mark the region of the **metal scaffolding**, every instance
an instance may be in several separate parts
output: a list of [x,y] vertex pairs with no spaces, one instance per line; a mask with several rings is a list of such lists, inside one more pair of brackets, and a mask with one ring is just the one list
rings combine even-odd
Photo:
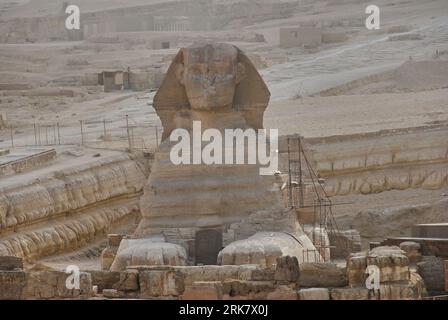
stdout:
[[[341,240],[336,234],[339,230],[332,211],[332,203],[324,188],[322,179],[320,179],[311,165],[308,154],[303,146],[303,138],[297,135],[287,137],[288,163],[288,181],[286,185],[288,193],[288,207],[295,210],[312,211],[312,240],[318,252],[322,254],[325,250],[337,247],[343,249],[347,249],[347,244]],[[324,231],[337,242],[329,245],[326,242]],[[312,192],[305,192],[311,188]],[[318,229],[318,235],[315,234]]]

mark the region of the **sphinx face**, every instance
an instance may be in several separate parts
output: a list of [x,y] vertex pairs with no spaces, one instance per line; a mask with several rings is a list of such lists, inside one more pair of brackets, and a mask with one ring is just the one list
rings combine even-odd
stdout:
[[191,108],[195,110],[217,110],[232,106],[237,80],[237,61],[238,51],[232,46],[228,45],[216,46],[211,45],[199,50],[193,48],[185,52],[181,75],[181,81],[185,88],[186,92]]

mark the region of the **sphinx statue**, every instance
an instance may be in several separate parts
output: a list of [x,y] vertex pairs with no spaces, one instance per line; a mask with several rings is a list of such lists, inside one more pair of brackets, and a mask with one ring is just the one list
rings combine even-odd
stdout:
[[[181,49],[172,62],[164,80],[155,96],[153,105],[162,123],[164,130],[161,143],[155,157],[149,178],[140,201],[142,219],[134,234],[123,240],[110,270],[120,270],[131,264],[224,264],[257,263],[267,265],[275,263],[275,257],[288,254],[297,256],[300,262],[305,250],[314,250],[313,244],[303,231],[294,213],[284,207],[279,188],[274,179],[273,172],[269,175],[260,175],[260,163],[225,164],[221,162],[209,164],[199,163],[173,164],[171,151],[176,141],[172,141],[171,136],[178,129],[193,134],[195,123],[200,123],[202,130],[212,129],[216,132],[223,132],[228,129],[263,130],[263,114],[269,102],[270,93],[265,83],[246,55],[238,48],[230,44],[208,43]],[[244,139],[234,144],[230,148],[243,147],[248,158],[249,151]]]

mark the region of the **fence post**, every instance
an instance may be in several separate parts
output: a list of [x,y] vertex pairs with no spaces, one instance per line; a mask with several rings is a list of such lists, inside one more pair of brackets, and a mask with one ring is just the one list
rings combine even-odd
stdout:
[[56,126],[54,123],[53,128],[53,137],[54,145],[55,145],[57,144],[56,139]]
[[58,142],[59,146],[61,144],[60,139],[60,129],[59,122],[57,122],[57,128]]
[[14,148],[14,142],[13,131],[13,127],[11,123],[10,128],[11,143],[11,147]]
[[37,146],[37,130],[35,122],[33,125],[34,130],[34,134],[35,146]]
[[81,136],[81,145],[84,145],[84,140],[83,125],[82,120],[79,120],[80,124]]
[[38,137],[39,145],[42,145],[41,138],[40,124],[38,124],[37,127],[38,133]]
[[156,150],[158,149],[159,143],[158,132],[158,128],[159,127],[155,126],[156,138]]
[[48,125],[45,125],[45,130],[46,142],[47,147],[48,145]]
[[129,128],[129,124],[128,115],[126,115],[126,121],[127,135],[128,139],[129,151],[133,150],[132,149],[131,144],[131,140]]

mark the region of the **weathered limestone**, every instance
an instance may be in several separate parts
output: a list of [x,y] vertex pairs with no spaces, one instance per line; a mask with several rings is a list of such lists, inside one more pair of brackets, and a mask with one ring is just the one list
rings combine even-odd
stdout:
[[209,282],[205,281],[199,281],[189,285],[186,285],[184,293],[182,295],[182,300],[223,300],[223,292],[222,283],[218,281],[213,281]]
[[184,284],[183,280],[182,275],[169,267],[159,266],[161,267],[153,267],[145,268],[139,272],[139,279],[140,295],[142,298],[159,297],[176,297],[182,294],[184,290]]
[[411,263],[415,263],[420,261],[422,260],[422,256],[420,250],[421,247],[419,243],[414,242],[410,241],[405,241],[407,242],[402,242],[400,245],[400,249],[403,250]]
[[325,288],[309,288],[305,289],[300,289],[298,292],[299,300],[330,300],[330,296],[329,289]]
[[25,272],[23,271],[0,271],[0,299],[16,300],[19,299],[75,299],[84,299],[89,297],[92,293],[92,285],[90,273],[80,272],[80,285],[79,289],[68,289],[66,286],[66,280],[69,275],[64,272],[54,271]]
[[[360,252],[352,255],[348,258],[347,267],[347,272],[350,288],[332,289],[332,299],[368,299],[389,300],[412,299],[420,299],[427,295],[424,280],[417,274],[409,270],[409,260],[401,249],[395,246],[379,246],[367,252]],[[374,282],[370,282],[373,287],[370,291],[366,288],[367,266],[374,266],[378,267],[378,278],[372,273]],[[377,284],[374,279],[379,279]]]
[[272,291],[268,293],[267,292],[266,299],[269,300],[297,300],[298,296],[297,292],[294,286],[290,285],[279,285]]
[[[325,189],[330,196],[356,193],[367,194],[391,190],[402,190],[410,188],[438,189],[448,184],[446,165],[447,161],[446,128],[433,130],[421,129],[390,130],[389,132],[379,132],[353,136],[348,134],[345,138],[338,135],[337,139],[315,139],[307,141],[315,152],[313,154],[317,164],[317,169],[322,177],[326,179]],[[373,143],[377,146],[373,151],[369,146]]]
[[397,247],[378,247],[370,250],[366,260],[367,265],[376,265],[379,267],[381,275],[380,282],[395,281],[406,281],[410,279],[409,263],[409,259],[404,255],[404,252]]
[[[213,129],[225,136],[225,129],[255,130],[263,128],[263,114],[269,101],[270,94],[266,85],[251,62],[242,51],[230,44],[201,44],[181,49],[172,62],[154,100],[154,107],[164,127],[162,139],[147,183],[140,201],[142,219],[132,239],[126,240],[126,250],[122,242],[110,270],[122,270],[134,260],[146,265],[157,264],[182,265],[186,263],[207,264],[230,264],[248,264],[274,265],[277,257],[284,255],[296,256],[300,262],[303,258],[302,250],[315,250],[314,246],[304,233],[293,212],[284,209],[280,191],[272,175],[260,175],[261,166],[258,162],[238,164],[223,163],[225,158],[218,159],[207,165],[188,154],[189,163],[174,164],[170,156],[175,144],[169,138],[174,129],[182,129],[191,135],[202,134],[202,130]],[[245,139],[235,139],[231,145],[218,146],[224,156],[227,150],[234,154],[240,148],[249,159],[254,148],[245,143]],[[162,260],[160,250],[146,238],[156,235],[165,238],[167,243],[157,245],[164,247]],[[193,152],[200,153],[205,144],[200,141],[198,146],[187,142]],[[199,132],[195,132],[194,121],[201,122]],[[225,248],[218,258],[218,251],[230,244],[230,248]]]
[[390,300],[399,300],[420,299],[427,295],[425,284],[422,279],[419,275],[415,273],[411,273],[409,282],[392,282],[384,283],[380,284],[379,292],[373,294],[371,299]]
[[261,297],[265,297],[268,292],[274,291],[275,285],[273,281],[254,281],[238,280],[231,279],[223,281],[223,285],[224,299],[229,299],[234,298],[238,299],[242,297],[246,297],[246,299],[260,299]]
[[211,265],[209,266],[179,266],[173,267],[173,270],[182,274],[185,284],[189,284],[200,281],[205,281],[209,282],[218,281],[222,282],[229,279],[235,279],[249,281],[274,281],[275,269],[263,268],[258,265],[230,265],[218,266]]
[[236,241],[230,244],[219,253],[218,260],[219,264],[223,265],[242,264],[257,264],[262,266],[271,267],[277,263],[277,257],[286,256],[296,257],[300,263],[304,260],[304,248],[314,248],[309,238],[304,235],[297,238],[286,233],[274,232],[260,232],[245,240]]
[[3,187],[0,191],[0,233],[18,228],[38,222],[45,222],[19,232],[6,234],[0,238],[0,255],[8,255],[20,257],[27,259],[34,259],[76,249],[85,245],[108,231],[111,226],[137,213],[138,208],[136,200],[117,198],[137,197],[138,193],[142,190],[145,176],[144,169],[128,155],[123,154],[109,157],[67,169],[63,169],[41,178],[25,182],[19,182]]
[[296,283],[299,277],[299,264],[297,258],[288,256],[284,256],[277,258],[276,268],[274,276],[274,279],[279,282],[289,282]]
[[329,234],[329,242],[332,244],[339,244],[334,248],[330,248],[331,254],[331,258],[335,259],[338,258],[346,258],[351,253],[362,251],[361,238],[360,234],[357,230],[351,229],[349,230],[335,230]]
[[115,298],[119,298],[123,295],[120,292],[115,289],[104,289],[102,292],[102,293],[104,297],[113,299]]
[[360,287],[356,287],[358,288],[337,288],[331,289],[331,293],[330,291],[332,301],[333,300],[369,300],[369,290],[366,288]]
[[445,279],[445,291],[448,291],[448,260],[445,260],[444,263]]
[[119,282],[121,274],[120,272],[108,271],[102,271],[94,270],[90,271],[86,271],[91,275],[92,284],[98,287],[98,292],[100,293],[105,289],[112,289],[114,285],[118,282]]
[[0,300],[14,300],[21,299],[23,289],[26,285],[26,273],[22,271],[0,271]]
[[129,271],[120,272],[120,276],[119,281],[114,284],[113,288],[119,291],[126,292],[131,291],[135,291],[139,290],[139,276],[138,278],[139,273],[135,270],[127,270]]
[[163,239],[157,238],[146,238],[142,239],[123,239],[120,244],[116,257],[110,268],[111,271],[124,271],[128,265],[153,265],[157,266],[170,265],[185,265],[187,258],[187,256],[184,248],[175,244],[164,242]]
[[115,234],[109,234],[108,237],[108,246],[102,251],[101,256],[101,266],[102,270],[109,270],[114,260],[119,247],[121,241],[123,237],[123,235]]
[[364,285],[366,279],[368,275],[366,271],[367,266],[372,265],[378,266],[380,273],[380,282],[397,281],[409,281],[410,277],[409,264],[409,259],[404,255],[404,251],[395,246],[383,246],[381,247],[377,247],[367,252],[361,252],[351,255],[348,260],[347,267],[347,272],[349,284],[352,286]]
[[417,273],[422,277],[428,291],[432,291],[437,292],[445,291],[444,280],[445,276],[444,267],[444,262],[443,258],[432,256],[424,256],[421,262],[417,262]]
[[23,260],[20,258],[12,256],[0,256],[0,270],[3,271],[13,271],[19,269],[19,270],[23,269]]
[[339,268],[336,264],[330,263],[300,263],[300,268],[299,285],[302,287],[345,287],[348,283],[345,269]]

